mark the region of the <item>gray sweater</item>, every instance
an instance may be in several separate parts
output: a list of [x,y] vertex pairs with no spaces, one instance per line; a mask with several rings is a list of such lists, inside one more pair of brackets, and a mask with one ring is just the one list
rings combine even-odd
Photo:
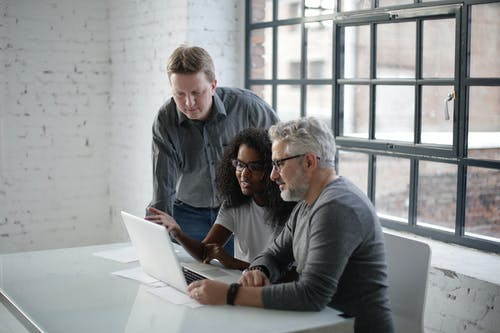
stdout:
[[260,255],[252,262],[251,266],[263,265],[269,270],[271,283],[278,281],[290,263],[295,261],[297,265],[298,281],[271,285],[263,288],[262,295],[264,307],[269,308],[293,310],[320,310],[328,305],[350,315],[355,316],[355,332],[393,332],[390,307],[387,294],[387,274],[383,234],[374,207],[366,196],[346,178],[339,177],[325,187],[320,195],[312,205],[302,201],[296,206],[282,232],[267,250]]

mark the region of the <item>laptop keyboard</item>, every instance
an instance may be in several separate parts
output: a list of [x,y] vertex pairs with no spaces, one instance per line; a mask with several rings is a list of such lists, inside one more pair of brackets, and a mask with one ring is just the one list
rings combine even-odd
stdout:
[[206,279],[207,278],[203,276],[194,272],[183,267],[182,266],[183,273],[187,284],[189,284],[194,281]]

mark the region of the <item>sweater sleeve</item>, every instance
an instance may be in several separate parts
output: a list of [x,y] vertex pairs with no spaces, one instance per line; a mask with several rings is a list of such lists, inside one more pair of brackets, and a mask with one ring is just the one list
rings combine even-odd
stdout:
[[293,219],[289,219],[287,223],[283,228],[280,234],[272,241],[270,243],[267,249],[254,259],[250,265],[250,267],[262,265],[268,269],[270,275],[269,278],[271,282],[278,281],[286,271],[289,265],[294,262],[292,243],[293,245]]
[[300,246],[293,246],[300,249],[301,256],[297,258],[298,266],[299,280],[292,282],[267,286],[263,288],[262,296],[264,307],[277,309],[318,311],[328,305],[336,291],[341,276],[351,255],[361,242],[362,236],[361,226],[354,212],[349,208],[331,204],[320,206],[312,215],[307,222],[307,228],[301,229],[302,235],[294,235],[293,240],[301,242]]

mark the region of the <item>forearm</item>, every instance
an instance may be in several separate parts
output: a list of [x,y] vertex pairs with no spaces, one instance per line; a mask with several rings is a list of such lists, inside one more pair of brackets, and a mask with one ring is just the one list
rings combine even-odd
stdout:
[[184,233],[185,232],[179,231],[181,232],[178,232],[175,238],[191,256],[199,261],[201,261],[204,259],[204,255],[205,251],[204,244],[196,240],[191,238]]
[[240,260],[236,258],[233,258],[231,262],[226,268],[234,269],[243,271],[244,270],[249,267],[249,263],[245,261]]
[[258,307],[263,308],[262,297],[262,287],[240,287],[236,295],[235,300],[235,305],[248,306]]

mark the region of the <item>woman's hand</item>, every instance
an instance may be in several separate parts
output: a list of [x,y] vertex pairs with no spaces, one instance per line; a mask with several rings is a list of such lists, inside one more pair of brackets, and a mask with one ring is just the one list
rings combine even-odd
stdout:
[[145,217],[146,220],[165,226],[172,237],[176,238],[182,231],[180,227],[172,217],[166,213],[160,210],[153,207],[148,207],[148,211],[153,214]]
[[213,280],[199,280],[191,283],[188,287],[188,291],[191,297],[197,301],[202,304],[218,305],[222,305],[226,304],[226,300],[227,294],[229,287],[227,284]]
[[213,259],[217,259],[224,267],[229,268],[233,268],[233,264],[234,258],[227,253],[222,246],[221,246],[217,244],[204,244],[205,250],[203,261],[205,263],[209,263]]

